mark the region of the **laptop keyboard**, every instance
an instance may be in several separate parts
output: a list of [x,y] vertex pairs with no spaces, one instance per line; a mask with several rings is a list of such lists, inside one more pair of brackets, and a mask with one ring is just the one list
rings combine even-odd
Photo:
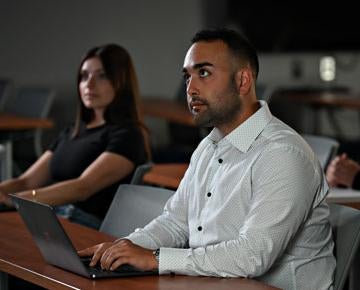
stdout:
[[127,273],[142,272],[142,271],[130,265],[126,264],[120,266],[116,269],[113,271],[102,269],[100,265],[98,264],[92,267],[89,264],[91,260],[91,257],[81,257],[81,260],[83,263],[89,270],[91,274],[97,277],[103,277],[114,276],[114,273]]

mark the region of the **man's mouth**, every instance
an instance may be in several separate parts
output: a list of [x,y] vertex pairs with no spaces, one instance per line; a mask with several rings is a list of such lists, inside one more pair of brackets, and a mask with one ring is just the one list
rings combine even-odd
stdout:
[[191,112],[195,113],[199,113],[204,106],[206,106],[206,103],[201,101],[192,101],[191,100],[190,105]]

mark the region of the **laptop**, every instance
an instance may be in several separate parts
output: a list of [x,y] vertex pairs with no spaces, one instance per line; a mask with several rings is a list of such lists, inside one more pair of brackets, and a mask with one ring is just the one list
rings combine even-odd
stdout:
[[126,277],[133,276],[158,275],[158,271],[143,271],[130,265],[123,265],[112,271],[102,270],[100,266],[89,267],[90,257],[83,258],[78,255],[76,250],[61,224],[52,207],[48,205],[26,199],[10,194],[13,203],[31,234],[42,255],[46,262],[50,264],[72,272],[92,279],[108,277]]

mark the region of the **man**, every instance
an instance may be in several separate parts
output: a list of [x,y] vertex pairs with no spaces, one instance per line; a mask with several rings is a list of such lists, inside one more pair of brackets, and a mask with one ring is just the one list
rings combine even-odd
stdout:
[[256,100],[255,83],[258,72],[258,60],[256,52],[247,40],[232,30],[202,30],[196,34],[184,60],[183,72],[187,88],[187,100],[195,121],[199,126],[214,127],[210,134],[201,142],[193,154],[189,167],[175,195],[168,201],[163,214],[142,229],[112,243],[105,243],[80,251],[80,255],[93,255],[91,264],[101,263],[102,268],[113,269],[126,262],[143,269],[158,268],[160,274],[174,273],[179,274],[230,277],[253,277],[283,289],[327,289],[331,287],[335,264],[330,226],[328,220],[329,210],[324,200],[328,190],[322,170],[311,149],[295,131],[271,115],[266,103]]

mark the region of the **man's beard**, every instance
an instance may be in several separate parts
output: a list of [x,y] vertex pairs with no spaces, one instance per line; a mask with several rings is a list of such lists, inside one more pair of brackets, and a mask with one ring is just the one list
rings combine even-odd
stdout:
[[[236,116],[242,108],[242,104],[238,94],[236,83],[234,78],[231,78],[229,85],[225,92],[221,93],[223,101],[216,108],[211,106],[208,102],[204,102],[207,106],[206,111],[198,114],[194,114],[194,120],[195,124],[201,127],[216,127],[220,125],[226,124],[232,121]],[[201,100],[201,96],[199,99]]]

